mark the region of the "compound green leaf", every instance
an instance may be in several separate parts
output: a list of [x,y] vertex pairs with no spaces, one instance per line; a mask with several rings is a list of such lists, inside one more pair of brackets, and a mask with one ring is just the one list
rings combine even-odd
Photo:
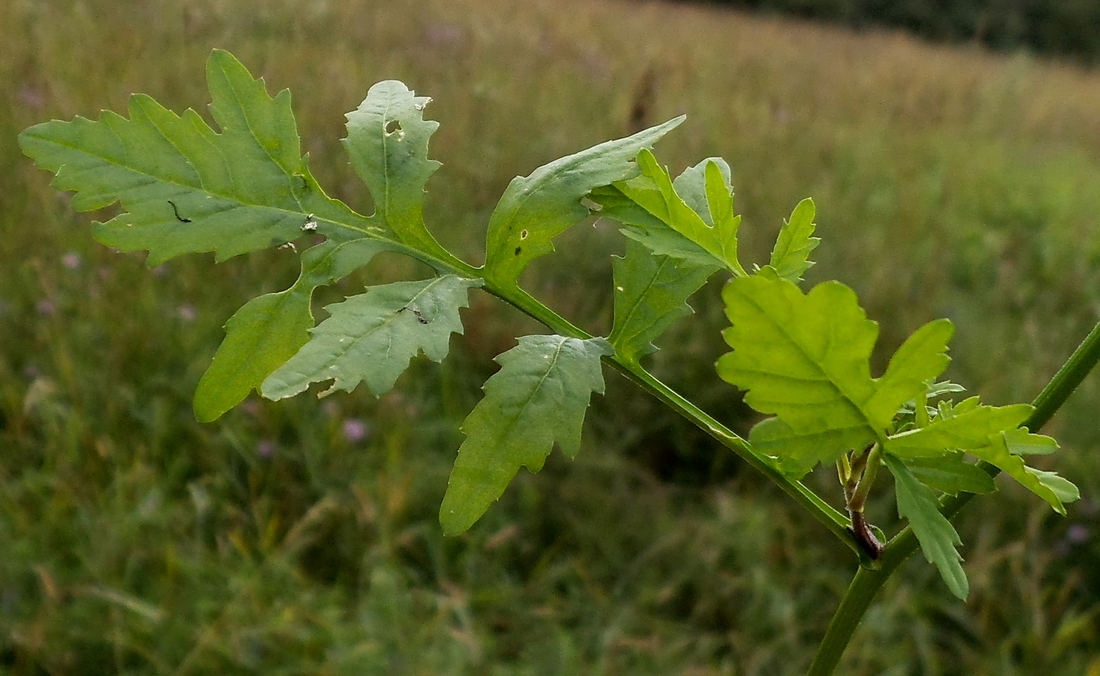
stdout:
[[706,282],[707,277],[717,269],[714,265],[704,267],[688,264],[670,256],[654,256],[641,244],[628,240],[625,257],[613,259],[614,281],[614,321],[612,331],[608,339],[620,358],[635,364],[643,356],[656,350],[651,341],[657,338],[676,320],[693,312],[685,301]]
[[374,84],[357,110],[347,114],[348,136],[343,142],[355,170],[368,186],[373,197],[377,215],[402,241],[427,251],[434,251],[440,248],[433,236],[426,230],[422,213],[426,182],[442,164],[427,157],[429,139],[439,126],[438,122],[423,119],[423,109],[432,100],[428,97],[418,97],[401,82],[390,80]]
[[371,222],[324,195],[306,166],[291,109],[289,91],[283,90],[273,99],[266,94],[263,81],[252,77],[228,52],[214,51],[206,66],[212,102],[210,109],[222,132],[216,134],[193,109],[178,116],[144,94],[133,95],[128,104],[130,119],[105,111],[97,122],[79,117],[70,122],[52,121],[29,128],[20,135],[20,146],[38,165],[57,173],[53,185],[58,189],[76,191],[71,204],[78,211],[98,210],[120,200],[124,212],[107,222],[94,226],[97,240],[124,251],[148,250],[150,266],[188,252],[214,251],[218,260],[289,241],[320,224],[322,233],[332,222],[369,230]]
[[975,456],[999,468],[1023,486],[1048,502],[1055,511],[1063,515],[1066,513],[1063,503],[1079,499],[1079,493],[1072,483],[1051,472],[1045,472],[1027,467],[1021,457],[1012,453],[1008,445],[1005,433],[1000,432],[993,435],[987,445],[966,451]]
[[643,131],[627,138],[607,142],[552,162],[537,169],[529,177],[517,177],[511,181],[490,218],[487,239],[486,277],[501,285],[514,286],[519,276],[532,259],[553,252],[552,239],[589,215],[589,209],[582,201],[593,189],[636,176],[639,170],[635,160],[641,150],[650,147],[665,134],[685,120],[682,116],[663,124]]
[[761,271],[765,274],[771,274],[796,284],[801,280],[803,275],[813,264],[808,257],[820,243],[820,239],[812,236],[816,226],[813,221],[815,214],[815,206],[811,198],[805,198],[797,205],[789,220],[785,221],[781,229],[771,255],[769,264]]
[[432,360],[441,361],[448,353],[450,333],[463,333],[458,309],[468,305],[468,288],[480,286],[482,282],[446,274],[429,280],[401,282],[369,288],[365,293],[326,307],[331,316],[311,331],[310,341],[289,360],[264,380],[261,387],[262,395],[270,399],[281,399],[303,392],[311,383],[332,380],[333,384],[324,394],[340,389],[349,392],[364,380],[372,393],[378,396],[391,389],[399,375],[408,367],[409,361],[421,351]]
[[917,538],[926,559],[936,567],[947,586],[956,597],[965,600],[968,594],[969,584],[961,564],[962,558],[956,548],[961,544],[961,540],[950,522],[939,510],[939,504],[933,492],[917,480],[902,461],[884,454],[884,462],[895,478],[895,490],[899,516],[908,520],[914,534]]
[[952,452],[941,456],[906,459],[905,464],[920,482],[933,489],[951,495],[956,495],[962,492],[980,494],[993,492],[996,488],[993,478],[986,472],[974,464],[966,462],[961,452]]
[[302,272],[294,285],[284,291],[257,297],[240,308],[225,325],[226,336],[198,385],[193,404],[196,417],[203,422],[211,422],[244,400],[253,389],[259,388],[265,378],[293,356],[309,339],[309,329],[315,326],[310,306],[313,292],[318,286],[331,284],[369,262],[374,255],[386,246],[382,241],[364,238],[341,243],[329,241],[313,247],[301,255]]
[[445,533],[454,534],[467,530],[503,492],[522,465],[534,473],[541,469],[555,442],[572,459],[579,450],[583,420],[592,392],[604,393],[600,358],[614,353],[605,339],[582,340],[554,335],[520,337],[518,346],[496,357],[502,368],[484,386],[485,395],[464,422],[462,428],[467,437],[460,448],[440,511],[440,521]]
[[970,451],[989,445],[991,436],[998,435],[1005,430],[1015,430],[1030,414],[1033,408],[1025,403],[1004,407],[978,406],[961,412],[956,408],[952,417],[939,417],[926,427],[900,433],[887,439],[885,448],[889,453],[903,458],[932,457],[956,450]]

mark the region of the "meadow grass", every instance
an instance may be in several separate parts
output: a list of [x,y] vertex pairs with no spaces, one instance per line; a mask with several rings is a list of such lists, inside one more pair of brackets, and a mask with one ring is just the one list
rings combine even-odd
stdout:
[[[1030,399],[1100,311],[1100,75],[1067,66],[962,49],[935,49],[896,34],[860,34],[716,10],[648,2],[441,0],[145,3],[8,1],[0,9],[0,310],[0,669],[13,674],[797,674],[804,670],[856,563],[786,499],[699,433],[613,375],[589,415],[584,449],[574,464],[553,455],[541,475],[522,474],[474,530],[443,539],[435,519],[464,418],[498,354],[536,326],[479,294],[445,364],[416,363],[394,392],[270,403],[253,398],[214,425],[196,424],[188,401],[221,336],[221,325],[248,297],[288,285],[297,271],[287,252],[266,252],[214,266],[208,256],[183,257],[150,272],[137,255],[118,255],[91,241],[86,222],[18,151],[14,135],[30,123],[123,108],[130,92],[146,91],[174,109],[205,109],[204,60],[213,46],[230,49],[274,90],[289,87],[314,172],[331,193],[367,212],[371,201],[338,146],[344,117],[377,79],[398,78],[435,101],[427,111],[442,124],[430,152],[445,165],[429,185],[428,218],[439,238],[475,263],[492,203],[512,177],[570,152],[686,112],[690,120],[657,148],[675,172],[705,156],[723,155],[733,167],[746,261],[762,261],[781,220],[807,194],[816,198],[822,243],[810,282],[834,276],[854,287],[882,329],[882,358],[923,321],[947,315],[958,325],[951,376],[996,403]],[[1087,496],[1064,520],[1011,487],[976,504],[959,522],[973,592],[966,605],[953,600],[929,566],[915,556],[872,609],[841,667],[842,674],[1099,674],[1100,548],[1098,381],[1094,375],[1051,426],[1065,446],[1054,462]],[[526,282],[547,303],[595,331],[610,323],[610,256],[623,248],[613,225],[598,222],[560,237],[561,255],[537,261]],[[724,323],[715,283],[693,300],[698,316],[672,329],[652,363],[655,371],[741,431],[751,419],[712,371]],[[422,272],[397,260],[383,260],[323,296],[328,303],[369,283]],[[871,519],[888,530],[896,524],[889,494],[871,503]],[[836,498],[835,481],[821,471],[812,484]]]

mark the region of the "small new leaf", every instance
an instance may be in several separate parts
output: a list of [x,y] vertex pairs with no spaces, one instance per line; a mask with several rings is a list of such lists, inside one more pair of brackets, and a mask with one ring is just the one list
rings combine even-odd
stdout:
[[641,357],[656,350],[651,341],[657,338],[676,320],[693,312],[685,301],[706,282],[707,277],[717,269],[714,265],[703,267],[689,264],[670,256],[654,256],[641,244],[628,239],[625,257],[613,259],[614,281],[614,321],[612,331],[608,339],[619,357],[635,364]]
[[301,257],[302,271],[294,285],[284,291],[257,297],[240,308],[225,325],[226,336],[197,387],[193,404],[196,417],[203,422],[211,422],[241,402],[275,370],[293,356],[309,339],[309,330],[315,325],[311,310],[312,294],[317,287],[334,283],[354,270],[367,264],[376,253],[386,247],[383,241],[364,238],[341,243],[329,241],[308,249]]
[[426,182],[442,163],[427,158],[429,138],[440,127],[438,122],[423,119],[423,110],[430,101],[430,97],[418,97],[401,82],[390,80],[374,84],[357,110],[347,114],[348,137],[343,142],[355,170],[368,186],[373,197],[377,215],[403,242],[430,252],[438,252],[441,248],[425,226],[422,213]]
[[441,361],[448,353],[450,333],[463,333],[458,309],[468,305],[468,288],[480,286],[483,282],[450,275],[427,280],[402,282],[368,288],[367,292],[325,308],[331,316],[311,331],[311,339],[299,352],[264,380],[260,392],[269,399],[282,399],[304,391],[311,383],[334,380],[327,394],[337,389],[351,391],[363,380],[374,395],[378,396],[391,389],[399,375],[408,367],[409,361],[421,351],[432,360]]
[[965,600],[968,594],[969,584],[961,564],[962,558],[956,549],[962,541],[950,522],[940,513],[937,498],[930,489],[917,480],[901,460],[884,454],[884,462],[895,478],[895,491],[899,516],[908,520],[911,527],[920,544],[926,559],[936,567],[947,586],[956,597]]
[[[902,458],[933,457],[942,455],[949,450],[969,451],[988,446],[992,435],[998,435],[1005,430],[1015,430],[1030,414],[1033,408],[1025,403],[1010,406],[996,407],[980,405],[973,408],[967,407],[962,413],[956,408],[952,417],[939,417],[926,427],[900,433],[887,439],[885,448],[889,453]],[[966,400],[977,401],[976,397]]]
[[579,450],[583,420],[592,392],[604,393],[600,358],[614,352],[604,339],[581,340],[554,335],[521,336],[518,346],[498,356],[496,360],[502,368],[484,384],[485,395],[461,426],[467,437],[460,448],[440,511],[440,521],[445,533],[454,534],[465,531],[498,499],[521,466],[535,473],[541,469],[555,441],[569,458],[573,458]]
[[321,192],[302,158],[288,90],[269,98],[260,79],[253,79],[246,69],[227,52],[215,50],[206,64],[212,103],[209,107],[222,132],[217,134],[193,109],[178,116],[144,94],[133,95],[129,102],[130,119],[105,111],[97,122],[79,117],[70,122],[52,121],[29,128],[20,135],[21,148],[40,166],[57,173],[53,185],[58,189],[76,191],[71,204],[78,211],[100,209],[120,200],[124,212],[107,222],[96,224],[93,234],[101,242],[124,251],[149,250],[149,266],[188,252],[214,251],[218,261],[243,253],[283,243],[300,237],[307,214],[314,214],[317,222],[349,224],[365,232],[371,223]]
[[665,134],[685,120],[683,116],[643,131],[627,138],[606,142],[578,153],[554,161],[537,169],[528,177],[517,177],[511,181],[493,212],[488,228],[485,276],[501,286],[516,286],[516,280],[532,259],[553,252],[552,239],[589,215],[589,209],[581,202],[593,189],[636,176],[639,170],[635,162],[640,150],[650,147]]
[[770,257],[770,263],[761,270],[762,274],[775,276],[797,284],[802,279],[802,275],[814,264],[809,260],[809,256],[820,243],[820,239],[812,236],[816,226],[813,221],[815,214],[815,205],[809,197],[799,203],[792,213],[790,219],[784,222]]
[[1066,513],[1063,503],[1079,500],[1079,492],[1072,483],[1051,472],[1045,472],[1027,467],[1021,457],[1012,453],[1008,445],[1006,432],[1000,432],[990,437],[990,443],[982,447],[968,450],[974,456],[999,468],[1023,486],[1043,499],[1057,512],[1062,515]]

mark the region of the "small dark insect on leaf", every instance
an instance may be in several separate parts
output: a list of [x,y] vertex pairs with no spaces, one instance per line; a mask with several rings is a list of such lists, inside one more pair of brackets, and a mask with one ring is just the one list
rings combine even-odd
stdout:
[[398,312],[405,311],[409,311],[413,313],[417,320],[420,324],[425,325],[429,323],[429,322],[418,309],[412,308],[406,306],[401,308]]
[[519,256],[522,250],[522,247],[516,247],[514,251],[514,255]]
[[168,200],[168,203],[172,206],[175,216],[177,220],[184,223],[188,223],[193,222],[188,218],[184,218],[180,215],[177,207],[172,200]]

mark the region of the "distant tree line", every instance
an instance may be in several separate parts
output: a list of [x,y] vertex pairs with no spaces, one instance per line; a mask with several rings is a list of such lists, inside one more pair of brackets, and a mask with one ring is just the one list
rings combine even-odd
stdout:
[[1008,50],[1024,48],[1040,53],[1067,56],[1090,63],[1100,60],[1100,0],[708,0],[714,4],[721,4],[761,11],[839,22],[856,27],[866,27],[877,25],[899,27],[934,40],[952,42],[975,41],[995,49]]

